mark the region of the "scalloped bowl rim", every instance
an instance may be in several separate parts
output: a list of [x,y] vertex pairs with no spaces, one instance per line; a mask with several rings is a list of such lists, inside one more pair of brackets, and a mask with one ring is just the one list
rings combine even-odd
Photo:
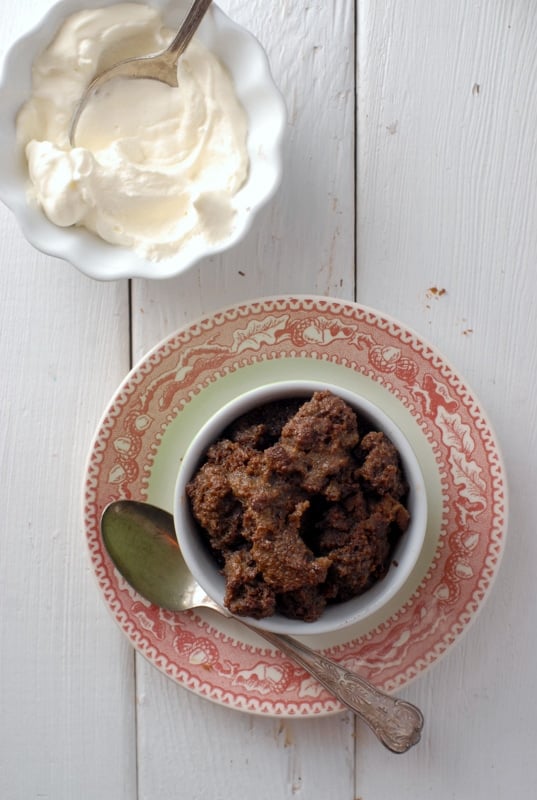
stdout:
[[[24,157],[16,143],[15,118],[22,104],[31,94],[31,65],[37,54],[46,48],[65,18],[78,10],[114,5],[118,0],[59,0],[37,24],[15,41],[6,54],[0,76],[0,101],[3,111],[4,125],[0,126],[0,198],[15,216],[26,239],[39,251],[66,260],[81,272],[94,279],[107,280],[138,277],[153,279],[170,278],[183,273],[201,260],[228,250],[250,232],[256,213],[273,197],[282,179],[282,145],[287,116],[284,100],[273,79],[267,55],[254,35],[232,20],[213,2],[199,28],[199,37],[209,45],[230,71],[249,120],[248,149],[250,160],[250,176],[235,197],[238,210],[234,229],[230,236],[216,244],[190,245],[174,256],[156,261],[145,259],[132,249],[108,243],[81,227],[62,228],[51,222],[37,206],[29,203],[27,198],[28,176]],[[168,26],[177,27],[179,17],[174,0],[127,0],[157,8]],[[261,89],[270,117],[270,138],[255,143],[261,127],[260,119],[266,127],[266,113],[256,112],[253,102],[258,102]],[[238,65],[248,58],[249,70],[240,72]],[[262,179],[262,191],[255,182],[259,171]]]

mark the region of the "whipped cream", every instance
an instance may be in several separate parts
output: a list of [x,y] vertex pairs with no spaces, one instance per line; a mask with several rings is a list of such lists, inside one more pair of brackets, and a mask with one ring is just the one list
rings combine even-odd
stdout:
[[29,201],[37,203],[52,222],[60,226],[83,226],[109,242],[130,247],[151,261],[171,256],[199,237],[209,244],[217,244],[232,233],[235,213],[232,199],[247,177],[248,167],[246,115],[236,96],[231,79],[219,60],[195,37],[178,63],[178,89],[153,80],[113,79],[90,100],[78,123],[75,148],[70,146],[68,133],[72,114],[85,89],[95,75],[123,58],[158,52],[166,48],[175,33],[165,28],[157,10],[129,2],[104,8],[79,12],[68,18],[49,47],[34,61],[32,95],[17,117],[17,138],[26,155],[31,183]]

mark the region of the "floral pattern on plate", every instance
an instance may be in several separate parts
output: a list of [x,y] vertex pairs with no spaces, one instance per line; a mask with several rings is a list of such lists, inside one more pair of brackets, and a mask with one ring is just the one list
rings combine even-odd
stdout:
[[125,379],[106,410],[91,447],[85,483],[85,525],[91,560],[105,603],[135,648],[174,681],[202,696],[236,709],[270,715],[301,716],[322,715],[341,710],[341,705],[305,672],[232,621],[207,611],[178,614],[156,608],[137,595],[117,573],[106,554],[99,531],[100,514],[110,500],[125,498],[143,499],[171,510],[177,467],[193,434],[222,403],[255,386],[292,377],[319,380],[353,389],[379,404],[407,434],[426,475],[429,511],[426,545],[409,585],[379,617],[329,636],[308,637],[310,643],[388,691],[398,690],[438,660],[462,634],[483,604],[497,572],[505,540],[507,494],[502,460],[487,418],[469,387],[438,352],[405,326],[371,309],[331,298],[288,296],[256,300],[214,313],[176,332],[150,351]]

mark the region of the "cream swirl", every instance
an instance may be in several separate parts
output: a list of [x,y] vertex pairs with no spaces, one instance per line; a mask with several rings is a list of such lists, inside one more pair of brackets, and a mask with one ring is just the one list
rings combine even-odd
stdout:
[[81,225],[110,242],[131,247],[147,258],[155,260],[172,255],[198,237],[215,244],[232,232],[234,216],[233,198],[247,177],[248,167],[246,115],[237,98],[230,77],[218,60],[197,38],[193,40],[178,64],[179,89],[155,81],[116,79],[110,82],[90,101],[79,122],[76,147],[71,148],[68,135],[71,116],[85,88],[94,75],[122,58],[156,52],[165,48],[174,34],[165,28],[157,11],[149,7],[125,3],[106,8],[80,12],[67,19],[52,43],[34,62],[32,95],[17,117],[17,138],[26,154],[31,185],[29,198],[40,205],[51,221],[60,226]]

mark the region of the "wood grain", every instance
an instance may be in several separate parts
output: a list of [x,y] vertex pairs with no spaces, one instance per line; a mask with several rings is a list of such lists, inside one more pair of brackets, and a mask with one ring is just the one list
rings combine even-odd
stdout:
[[513,792],[536,792],[537,770],[527,753],[536,703],[521,690],[537,667],[533,633],[535,598],[529,553],[535,554],[533,526],[528,525],[529,488],[537,474],[534,459],[521,455],[532,453],[536,445],[535,366],[537,331],[533,318],[537,241],[535,106],[537,14],[534,5],[526,2],[452,3],[366,2],[360,2],[358,49],[358,181],[357,272],[358,301],[383,309],[409,324],[440,349],[470,383],[488,412],[504,453],[511,490],[510,538],[502,570],[487,605],[468,636],[406,694],[426,711],[426,742],[395,763],[371,746],[369,733],[357,739],[356,793],[361,797],[396,796],[401,800],[431,797],[498,800]]
[[[268,15],[266,3],[229,2],[221,6],[237,21],[252,31],[267,49],[275,79],[286,100],[288,111],[283,184],[275,200],[263,211],[246,240],[232,251],[198,266],[190,274],[163,284],[136,280],[133,286],[133,347],[136,358],[170,332],[203,313],[246,299],[289,292],[329,294],[352,298],[354,282],[354,8],[351,2],[294,4],[279,1]],[[160,796],[173,796],[178,774],[196,798],[248,797],[254,787],[259,800],[300,796],[323,800],[330,794],[351,800],[353,793],[353,720],[344,714],[330,720],[286,722],[254,718],[214,706],[172,686],[138,658],[137,686],[145,701],[138,707],[139,751],[139,800],[151,800],[157,786]],[[153,748],[158,730],[159,748]],[[308,84],[307,93],[299,88]]]
[[77,274],[71,267],[37,253],[24,243],[2,207],[0,224],[9,234],[2,251],[0,340],[2,364],[1,415],[4,424],[1,445],[2,502],[0,652],[0,796],[10,798],[49,797],[66,798],[74,796],[132,798],[135,784],[135,732],[132,700],[134,672],[132,652],[111,624],[91,577],[82,531],[81,487],[85,461],[96,420],[96,408],[105,404],[128,365],[128,329],[118,331],[117,319],[127,314],[125,285],[99,286]]

